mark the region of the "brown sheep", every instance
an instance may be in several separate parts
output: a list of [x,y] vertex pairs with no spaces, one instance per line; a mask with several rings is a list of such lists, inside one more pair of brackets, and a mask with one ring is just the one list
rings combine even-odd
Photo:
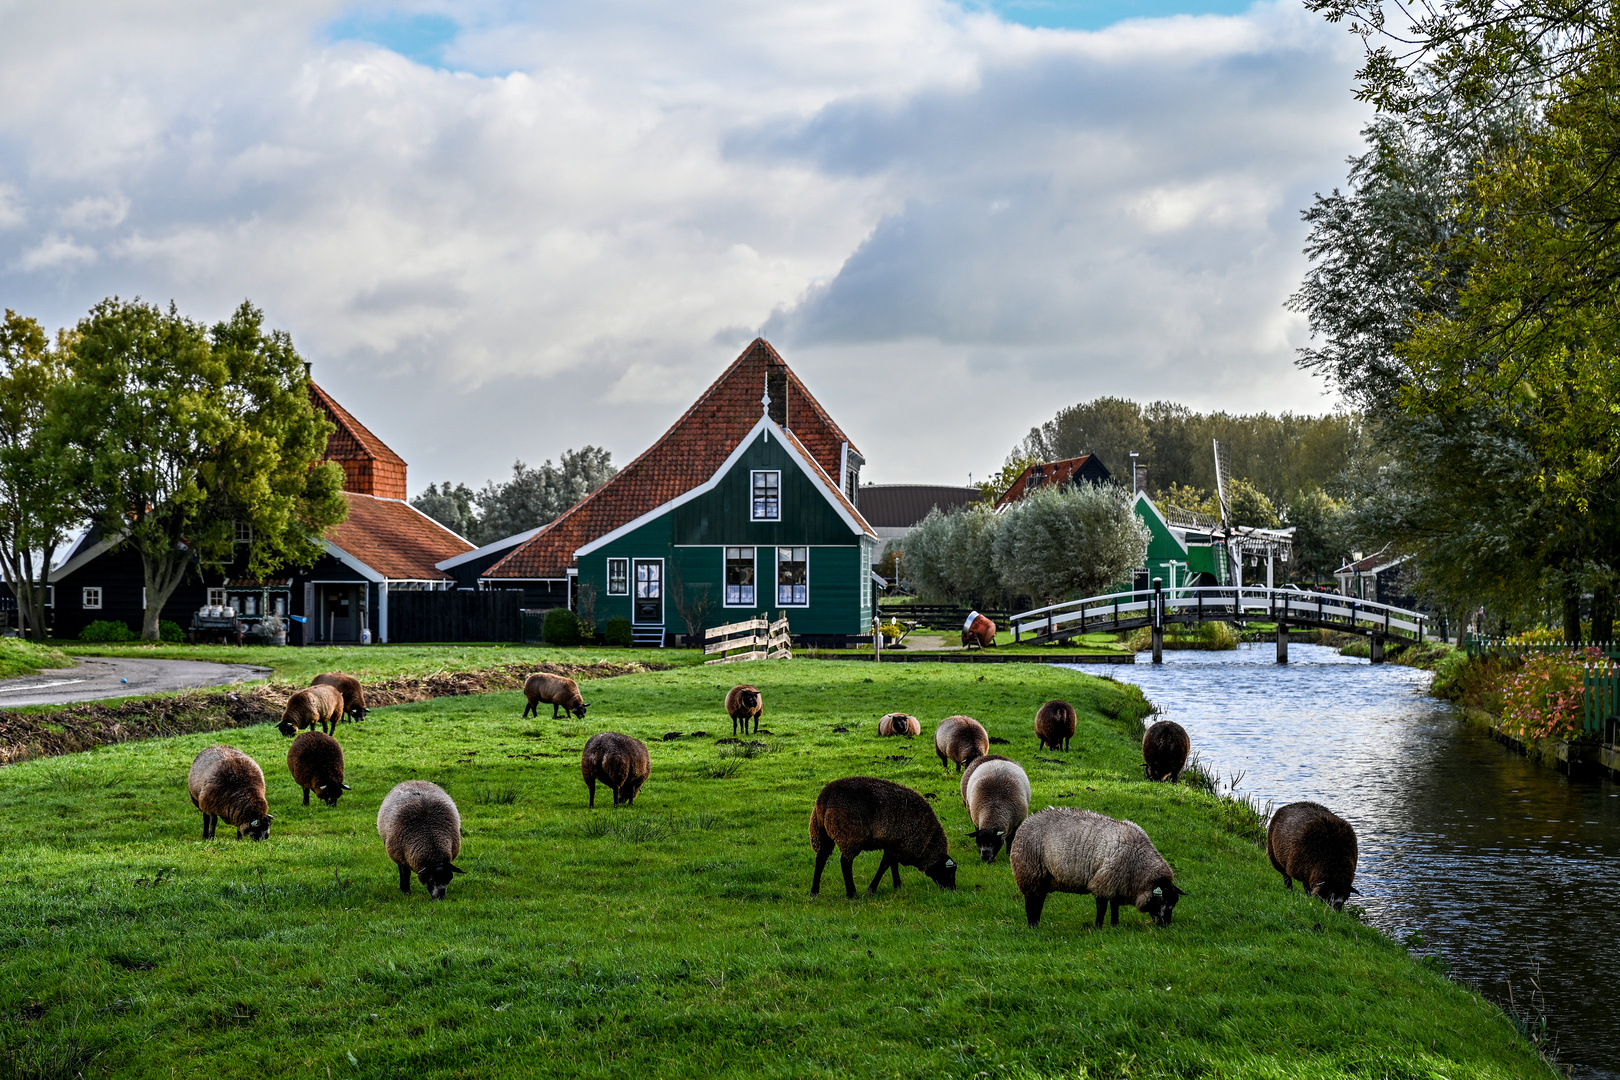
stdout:
[[920,722],[916,717],[902,713],[890,713],[882,717],[879,722],[878,731],[879,736],[895,736],[914,737],[920,734],[921,727]]
[[639,740],[619,733],[607,732],[592,736],[585,745],[581,761],[582,776],[589,789],[589,806],[593,808],[596,782],[600,778],[613,790],[614,807],[631,805],[650,774],[650,757],[647,746]]
[[1095,895],[1097,928],[1102,926],[1105,913],[1111,912],[1110,924],[1118,926],[1119,904],[1127,902],[1151,917],[1158,926],[1170,925],[1176,902],[1186,893],[1173,883],[1173,872],[1138,825],[1085,810],[1050,807],[1024,821],[1011,848],[1010,857],[1017,887],[1024,896],[1028,926],[1037,927],[1047,895],[1053,891]]
[[453,800],[443,789],[428,781],[413,780],[400,783],[392,789],[379,808],[377,828],[389,857],[398,866],[400,892],[410,894],[410,874],[414,871],[434,900],[443,900],[453,875],[465,873],[452,862],[460,853],[462,833],[459,812]]
[[344,699],[342,693],[332,686],[319,685],[301,690],[292,695],[285,708],[283,717],[278,726],[283,735],[291,737],[301,728],[313,729],[318,725],[323,732],[335,732],[338,723],[344,712]]
[[312,789],[329,806],[335,806],[343,791],[351,790],[343,781],[345,774],[343,753],[340,744],[329,735],[311,730],[299,734],[293,741],[289,749],[287,760],[291,775],[303,791],[303,805],[308,806]]
[[960,791],[974,828],[967,833],[976,840],[982,862],[993,863],[1004,842],[1010,848],[1019,827],[1028,816],[1031,791],[1028,776],[1017,763],[999,754],[976,758],[962,773]]
[[268,811],[264,774],[255,760],[232,746],[214,745],[206,748],[197,755],[188,775],[188,788],[191,799],[203,816],[203,840],[214,838],[220,818],[237,827],[237,839],[246,835],[256,842],[267,838],[273,817]]
[[856,893],[852,867],[855,857],[863,851],[880,850],[884,854],[868,892],[874,894],[886,870],[892,872],[894,888],[900,888],[899,866],[903,864],[919,868],[943,889],[956,888],[956,865],[948,853],[948,842],[937,816],[924,798],[912,789],[890,781],[871,777],[852,777],[829,782],[819,795],[810,818],[809,833],[816,860],[811,895],[818,896],[824,868],[835,846],[839,850],[847,897],[854,900]]
[[341,673],[325,673],[314,677],[310,686],[324,685],[332,687],[340,691],[344,699],[344,713],[356,721],[363,721],[368,713],[361,684],[355,677]]
[[588,705],[583,699],[577,683],[573,679],[544,673],[537,673],[528,677],[523,688],[528,702],[522,716],[538,718],[538,705],[542,703],[553,704],[553,719],[560,718],[559,708],[579,719],[584,719]]
[[988,754],[989,738],[985,728],[971,717],[957,715],[946,718],[936,729],[935,740],[936,752],[944,768],[948,771],[950,761],[956,761],[959,773],[976,758]]
[[1357,837],[1352,826],[1320,804],[1303,801],[1286,805],[1273,813],[1267,832],[1267,854],[1272,864],[1282,875],[1286,887],[1292,889],[1294,878],[1298,879],[1309,894],[1325,901],[1335,910],[1340,910],[1350,895],[1360,893],[1352,885],[1358,857]]
[[[732,688],[728,693],[725,700],[726,711],[733,721],[733,736],[757,733],[763,710],[762,693],[753,685],[739,685]],[[749,729],[750,718],[753,723],[753,733]]]
[[1041,749],[1068,750],[1077,725],[1077,712],[1071,704],[1060,700],[1051,700],[1041,706],[1035,719],[1035,729]]
[[1190,752],[1190,739],[1185,729],[1173,721],[1161,720],[1152,725],[1145,734],[1142,745],[1146,777],[1152,781],[1178,782]]

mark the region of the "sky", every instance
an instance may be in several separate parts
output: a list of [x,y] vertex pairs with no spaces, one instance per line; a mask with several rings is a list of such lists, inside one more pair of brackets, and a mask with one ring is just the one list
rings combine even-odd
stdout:
[[320,382],[409,463],[412,494],[439,479],[479,485],[586,443],[608,447],[621,465],[646,448],[757,334],[772,342],[867,458],[864,481],[962,484],[995,471],[1026,432],[1065,406],[1104,395],[1176,400],[1200,410],[1327,412],[1338,403],[1293,362],[1309,331],[1284,305],[1306,268],[1300,211],[1342,181],[1369,112],[1351,96],[1360,43],[1292,2],[1243,4],[1216,0],[766,0],[402,3],[0,0],[0,305],[63,328],[105,296],[142,297],[213,322],[249,298],[292,338]]

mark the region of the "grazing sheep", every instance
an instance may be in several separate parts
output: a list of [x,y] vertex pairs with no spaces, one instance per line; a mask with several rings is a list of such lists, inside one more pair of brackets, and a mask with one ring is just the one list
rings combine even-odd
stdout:
[[559,708],[579,719],[584,719],[588,705],[583,699],[577,683],[570,678],[543,673],[537,673],[528,677],[523,688],[528,702],[523,717],[538,716],[538,704],[549,703],[553,705],[553,719],[560,718]]
[[1162,720],[1150,726],[1144,736],[1142,746],[1146,776],[1151,781],[1161,781],[1178,782],[1190,752],[1190,739],[1185,729],[1174,721]]
[[303,805],[308,806],[312,789],[329,806],[335,806],[342,792],[351,789],[344,782],[345,771],[342,747],[331,736],[311,730],[301,733],[293,741],[289,749],[287,760],[291,775],[303,791]]
[[1051,700],[1041,706],[1035,719],[1035,729],[1041,749],[1068,750],[1077,725],[1077,712],[1071,704],[1060,700]]
[[396,785],[384,800],[378,812],[377,828],[389,857],[399,868],[400,892],[410,894],[410,875],[413,871],[434,900],[443,900],[453,875],[466,872],[453,864],[461,849],[461,823],[456,804],[443,789],[429,781],[411,780]]
[[739,734],[750,735],[749,720],[753,722],[753,733],[757,733],[763,710],[762,693],[753,685],[739,685],[732,688],[728,693],[725,700],[726,709],[733,722],[733,738]]
[[879,736],[895,736],[914,737],[920,734],[921,727],[918,719],[908,714],[900,713],[890,713],[882,717],[879,722],[878,731]]
[[824,867],[835,846],[839,849],[847,898],[857,896],[852,870],[854,858],[863,851],[880,850],[884,855],[868,892],[874,894],[886,870],[892,872],[894,888],[900,887],[899,865],[903,864],[919,868],[944,889],[956,888],[956,865],[948,854],[948,842],[940,822],[925,799],[914,790],[887,780],[868,777],[850,777],[828,783],[819,794],[809,822],[810,843],[817,856],[811,895],[818,895]]
[[593,808],[596,782],[599,778],[613,790],[614,807],[631,805],[650,774],[650,757],[647,746],[639,740],[623,734],[608,732],[591,736],[582,752],[581,769],[583,778],[589,789],[589,806]]
[[314,677],[310,686],[326,685],[339,690],[344,699],[344,713],[356,721],[362,721],[368,713],[361,684],[352,676],[341,673],[325,673]]
[[279,729],[283,735],[291,737],[301,728],[313,729],[318,725],[323,732],[335,731],[345,707],[342,692],[331,686],[321,685],[307,688],[294,693],[286,705]]
[[1015,880],[1024,898],[1029,927],[1037,927],[1045,900],[1050,891],[1095,895],[1097,904],[1096,925],[1101,928],[1105,913],[1111,912],[1111,924],[1117,926],[1120,902],[1134,905],[1161,926],[1169,925],[1178,899],[1187,894],[1173,883],[1173,872],[1138,825],[1084,810],[1051,807],[1029,818],[1020,829],[1010,853]]
[[948,771],[950,760],[957,763],[959,772],[975,759],[988,754],[989,738],[985,728],[971,717],[956,715],[947,718],[938,725],[935,736],[935,748],[943,767]]
[[993,863],[1004,842],[1010,849],[1019,827],[1028,815],[1031,792],[1028,776],[1017,763],[1000,755],[976,758],[962,773],[961,794],[975,828],[967,832],[977,842],[982,862]]
[[197,755],[188,775],[188,788],[191,799],[203,816],[203,840],[214,838],[220,818],[237,827],[238,840],[245,834],[256,842],[267,838],[273,817],[268,811],[264,774],[255,760],[232,746],[214,745],[206,748]]
[[1296,877],[1309,894],[1325,901],[1335,910],[1341,910],[1348,896],[1359,893],[1352,885],[1358,857],[1357,837],[1352,826],[1320,804],[1303,801],[1286,805],[1273,813],[1267,832],[1267,854],[1272,864],[1282,875],[1286,887],[1291,888]]

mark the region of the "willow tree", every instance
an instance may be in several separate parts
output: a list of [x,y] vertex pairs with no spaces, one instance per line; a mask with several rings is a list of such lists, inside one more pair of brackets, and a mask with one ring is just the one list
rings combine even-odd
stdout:
[[1116,484],[1045,486],[1004,510],[995,530],[992,548],[993,566],[1006,593],[1029,596],[1038,602],[1053,602],[1072,597],[1093,595],[1130,580],[1133,570],[1145,564],[1149,532],[1136,516],[1130,494]]

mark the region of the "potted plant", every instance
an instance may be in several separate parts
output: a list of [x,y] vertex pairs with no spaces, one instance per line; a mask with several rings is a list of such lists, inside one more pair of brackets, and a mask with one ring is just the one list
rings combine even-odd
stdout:
[[279,615],[271,614],[264,617],[261,621],[261,632],[269,643],[278,646],[285,646],[287,642],[287,635],[285,622]]

